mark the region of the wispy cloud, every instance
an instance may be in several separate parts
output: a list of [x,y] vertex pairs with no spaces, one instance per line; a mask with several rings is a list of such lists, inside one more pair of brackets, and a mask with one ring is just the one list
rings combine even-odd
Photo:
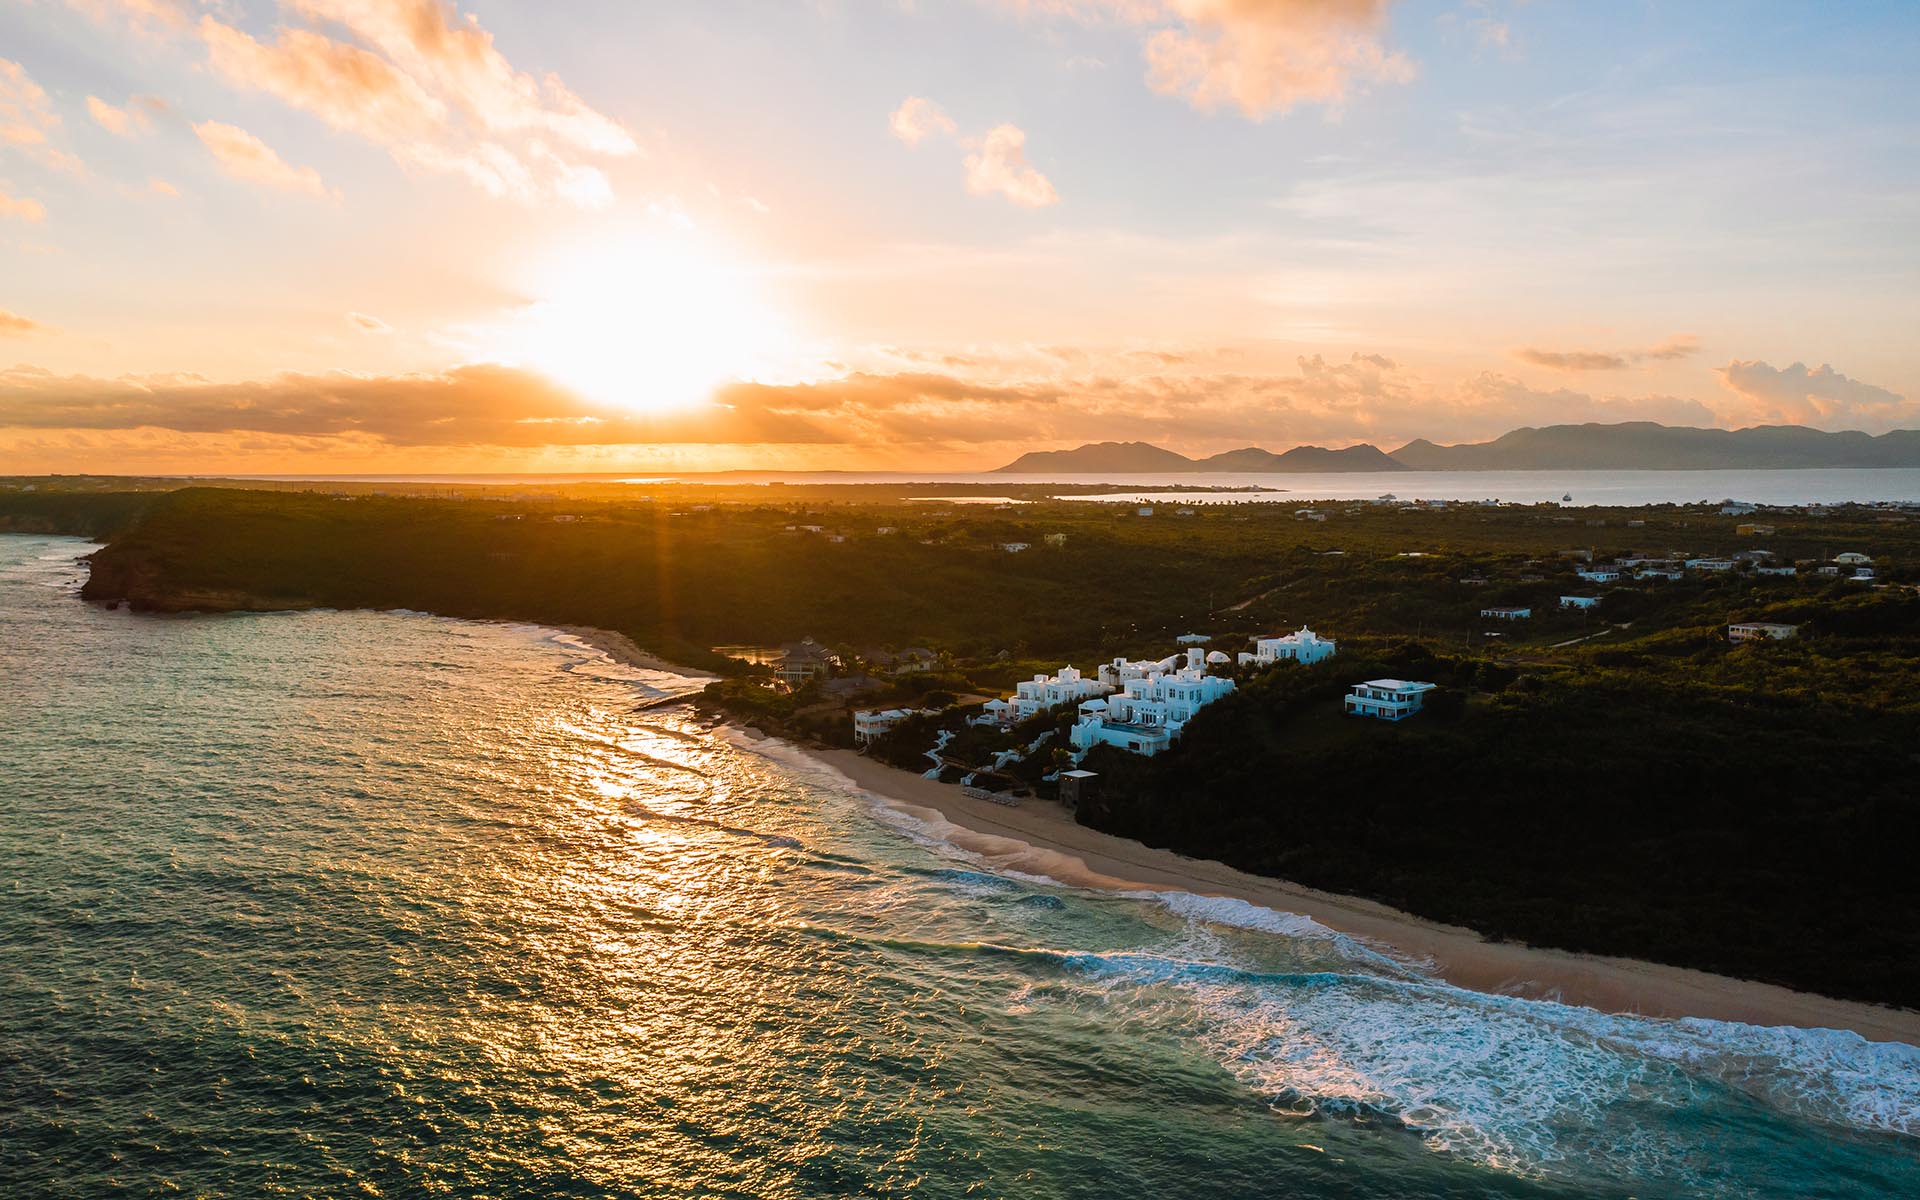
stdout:
[[46,213],[44,206],[38,201],[30,198],[12,196],[5,192],[0,192],[0,218],[11,218],[37,223],[44,220]]
[[1574,372],[1623,370],[1635,365],[1652,361],[1670,361],[1686,358],[1698,352],[1698,339],[1692,335],[1676,335],[1654,346],[1636,350],[1615,351],[1577,350],[1551,350],[1535,348],[1525,348],[1513,351],[1513,357],[1519,361],[1557,371]]
[[361,332],[379,334],[392,333],[392,328],[388,323],[378,317],[354,311],[346,314],[348,324]]
[[[460,176],[490,194],[530,204],[555,201],[585,208],[604,208],[614,197],[604,170],[581,158],[619,158],[639,154],[639,145],[619,122],[589,105],[552,74],[539,78],[515,69],[477,19],[440,0],[280,0],[283,11],[305,25],[282,26],[271,40],[261,40],[227,19],[224,6],[193,21],[184,5],[148,0],[109,4],[99,0],[69,0],[96,15],[115,13],[150,33],[197,38],[214,73],[236,88],[273,97],[338,129],[380,145],[405,167]],[[113,129],[121,112],[102,102],[94,117]]]
[[54,169],[78,173],[84,169],[77,157],[53,145],[50,136],[61,124],[46,93],[17,62],[0,58],[0,149],[12,149]]
[[86,102],[88,113],[98,125],[120,137],[136,137],[151,130],[155,116],[168,111],[170,106],[159,97],[139,95],[130,98],[125,107],[117,107],[93,95],[88,95]]
[[47,332],[47,327],[38,322],[8,310],[0,309],[0,337],[22,337]]
[[306,194],[323,200],[338,201],[341,194],[326,185],[314,168],[289,164],[271,147],[245,130],[222,122],[208,121],[193,125],[194,132],[224,172],[235,178],[276,190]]

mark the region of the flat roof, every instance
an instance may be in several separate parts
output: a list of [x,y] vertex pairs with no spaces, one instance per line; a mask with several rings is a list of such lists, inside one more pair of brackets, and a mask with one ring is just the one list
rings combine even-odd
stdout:
[[1399,691],[1430,690],[1438,686],[1430,682],[1412,681],[1406,681],[1395,679],[1380,679],[1367,681],[1363,684],[1356,686],[1362,686],[1384,690]]

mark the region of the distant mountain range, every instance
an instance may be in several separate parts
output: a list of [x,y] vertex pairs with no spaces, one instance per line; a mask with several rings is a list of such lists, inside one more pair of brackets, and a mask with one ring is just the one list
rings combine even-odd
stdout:
[[1143,442],[1095,442],[1072,450],[1032,452],[999,469],[1002,473],[1295,473],[1517,470],[1666,470],[1920,467],[1920,430],[1899,430],[1876,436],[1857,431],[1827,432],[1800,426],[1764,426],[1728,431],[1631,422],[1520,428],[1489,442],[1443,446],[1420,438],[1388,454],[1367,443],[1338,450],[1306,445],[1278,454],[1251,446],[1196,460]]
[[1372,472],[1410,469],[1373,446],[1365,444],[1338,450],[1309,446],[1297,447],[1280,454],[1252,447],[1225,452],[1197,460],[1143,442],[1105,442],[1088,444],[1072,450],[1031,452],[998,470],[1009,473],[1103,473],[1207,472],[1260,473]]

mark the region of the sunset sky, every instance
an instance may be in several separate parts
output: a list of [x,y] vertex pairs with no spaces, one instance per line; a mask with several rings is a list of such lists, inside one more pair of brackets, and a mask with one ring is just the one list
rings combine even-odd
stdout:
[[1884,429],[1920,426],[1920,14],[1913,4],[1530,0],[708,0],[682,4],[582,0],[0,0],[0,472],[321,472],[992,467],[1028,449],[1136,438],[1184,450],[1486,439],[1518,425],[1593,420]]

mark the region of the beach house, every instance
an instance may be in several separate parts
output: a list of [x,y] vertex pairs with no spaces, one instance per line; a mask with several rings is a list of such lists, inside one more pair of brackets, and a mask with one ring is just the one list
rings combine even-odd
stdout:
[[1204,652],[1196,648],[1188,651],[1181,666],[1178,657],[1153,664],[1144,674],[1131,673],[1139,664],[1117,659],[1111,666],[1128,672],[1116,694],[1082,701],[1069,739],[1079,756],[1099,744],[1149,756],[1166,751],[1179,737],[1184,727],[1200,709],[1235,690],[1233,679],[1206,673]]
[[1421,710],[1426,695],[1438,686],[1429,682],[1392,679],[1377,679],[1354,685],[1350,694],[1344,698],[1345,713],[1391,721],[1399,721]]
[[782,681],[793,687],[800,687],[813,678],[825,676],[830,672],[834,659],[830,652],[809,637],[800,642],[783,643],[778,659],[774,663],[775,672]]
[[1016,692],[1011,701],[1013,720],[1023,720],[1047,709],[1100,696],[1112,691],[1113,687],[1097,679],[1086,678],[1070,664],[1051,676],[1039,674],[1016,685]]
[[890,731],[900,723],[921,710],[902,708],[857,710],[853,714],[854,736],[857,744],[864,747]]
[[1789,639],[1797,636],[1798,626],[1793,624],[1766,622],[1743,622],[1730,624],[1728,628],[1729,641],[1740,642]]
[[1240,652],[1237,659],[1241,663],[1266,665],[1284,661],[1311,664],[1330,658],[1336,653],[1337,645],[1333,639],[1323,638],[1304,626],[1295,632],[1280,636],[1255,639],[1253,652]]

